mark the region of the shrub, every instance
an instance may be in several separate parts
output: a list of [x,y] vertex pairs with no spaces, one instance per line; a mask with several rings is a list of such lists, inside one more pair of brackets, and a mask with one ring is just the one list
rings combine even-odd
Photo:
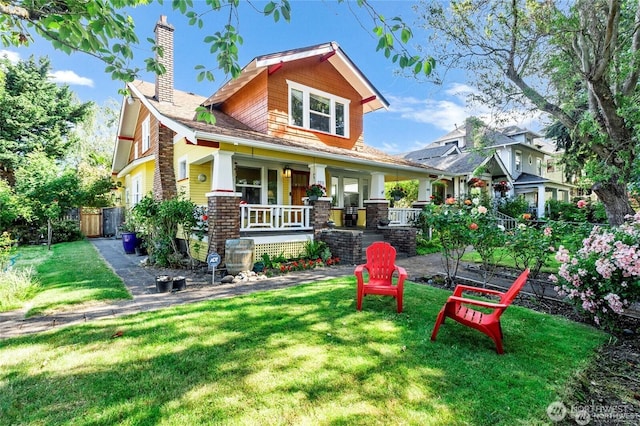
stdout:
[[[73,220],[64,220],[60,221],[52,221],[52,244],[82,240],[84,236],[81,231],[78,222]],[[47,234],[47,226],[42,226],[39,231],[43,235]]]
[[0,271],[0,312],[3,312],[20,308],[24,302],[32,298],[37,292],[39,285],[34,279],[32,269],[30,268],[21,270],[13,269],[6,271]]
[[620,226],[609,230],[596,225],[583,243],[583,247],[572,254],[563,246],[559,247],[555,258],[561,263],[557,276],[551,276],[552,281],[557,283],[556,290],[560,295],[564,296],[597,324],[610,328],[616,328],[616,321],[625,308],[640,299],[640,212]]
[[523,214],[528,212],[528,202],[522,197],[515,197],[513,198],[502,198],[496,199],[498,211],[508,216],[515,218],[521,217]]

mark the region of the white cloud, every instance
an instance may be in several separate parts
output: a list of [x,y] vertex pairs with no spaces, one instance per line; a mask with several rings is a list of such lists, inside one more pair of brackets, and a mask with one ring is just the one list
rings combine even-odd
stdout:
[[444,96],[440,99],[418,99],[414,97],[400,97],[391,95],[387,97],[390,103],[389,113],[398,115],[403,119],[419,123],[430,124],[446,133],[464,124],[466,118],[472,116],[478,117],[490,126],[501,127],[511,125],[516,125],[532,129],[540,128],[541,114],[528,112],[523,114],[524,110],[517,111],[501,112],[492,111],[488,106],[480,104],[467,102],[468,96],[476,91],[472,86],[459,83],[453,83],[442,92]]
[[94,83],[91,79],[84,77],[79,76],[73,71],[67,70],[62,71],[56,71],[49,74],[49,79],[54,82],[72,85],[78,85],[83,86],[94,87]]
[[20,60],[20,56],[19,53],[7,50],[1,50],[0,48],[0,58],[4,58],[8,59],[11,63],[15,64],[16,63]]

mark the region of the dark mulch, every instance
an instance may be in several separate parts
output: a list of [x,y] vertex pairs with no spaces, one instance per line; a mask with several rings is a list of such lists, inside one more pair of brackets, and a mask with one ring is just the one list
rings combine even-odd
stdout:
[[[633,317],[622,317],[615,332],[610,333],[610,340],[597,351],[591,364],[583,371],[576,375],[568,390],[568,394],[560,396],[568,411],[566,419],[557,424],[602,425],[640,425],[640,319]],[[522,295],[515,300],[514,304],[550,314],[563,316],[574,321],[592,324],[571,305],[562,301],[541,297],[540,291],[533,291],[528,295]],[[442,288],[447,288],[442,276],[425,277],[418,282]],[[473,274],[473,270],[465,269],[465,275]],[[459,283],[477,285],[477,283],[463,281]],[[553,288],[553,284],[548,283],[547,290]],[[544,282],[545,276],[539,276]]]

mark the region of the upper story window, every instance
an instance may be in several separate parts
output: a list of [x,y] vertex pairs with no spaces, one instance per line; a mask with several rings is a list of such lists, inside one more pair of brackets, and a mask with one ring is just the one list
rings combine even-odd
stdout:
[[537,175],[539,176],[543,176],[542,159],[540,158],[536,158],[536,165]]
[[331,134],[347,138],[349,137],[349,100],[312,88],[288,81],[289,89],[290,125]]
[[514,167],[516,172],[521,172],[522,170],[522,154],[520,151],[516,151],[515,154],[515,160]]
[[150,147],[150,115],[147,115],[147,116],[142,123],[142,153],[146,152]]

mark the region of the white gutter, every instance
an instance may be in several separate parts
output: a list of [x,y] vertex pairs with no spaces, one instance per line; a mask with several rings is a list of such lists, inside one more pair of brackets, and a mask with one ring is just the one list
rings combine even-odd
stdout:
[[[206,132],[194,131],[196,139],[201,139],[214,141],[231,143],[237,145],[242,145],[254,148],[260,148],[270,150],[274,149],[273,144],[255,141],[248,139],[231,136],[218,136]],[[316,151],[312,153],[308,152],[301,154],[299,147],[292,147],[278,146],[278,151],[300,155],[304,155],[325,159],[340,159],[347,162],[365,165],[371,165],[372,160],[351,157],[347,155],[331,153],[327,153]],[[428,169],[419,167],[402,165],[389,165],[377,163],[375,165],[393,170],[394,171],[398,169],[433,174],[444,174],[451,177],[456,176],[453,174],[447,174],[447,172],[439,169]]]
[[155,160],[155,155],[150,155],[140,158],[139,158],[130,163],[118,173],[117,178],[121,178],[125,176],[132,170],[142,164]]

